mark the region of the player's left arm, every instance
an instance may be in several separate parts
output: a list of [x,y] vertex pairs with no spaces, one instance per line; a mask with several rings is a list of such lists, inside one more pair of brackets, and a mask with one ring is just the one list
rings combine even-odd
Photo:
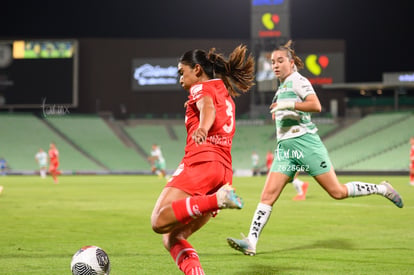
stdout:
[[301,102],[295,102],[295,104],[294,109],[299,111],[306,112],[314,112],[318,113],[321,112],[322,108],[318,97],[313,87],[309,81],[305,78],[301,77],[298,81],[294,83],[294,89],[295,91],[302,100]]
[[321,105],[319,100],[316,94],[309,94],[305,99],[303,102],[296,102],[295,105],[295,109],[300,111],[307,112],[321,112]]
[[303,102],[288,101],[276,102],[271,104],[270,107],[272,115],[273,121],[275,118],[274,113],[279,110],[297,110],[305,112],[321,112],[321,105],[319,100],[316,94],[308,94]]
[[193,138],[196,143],[197,144],[201,144],[206,140],[209,129],[211,128],[215,120],[216,112],[216,111],[213,100],[211,96],[206,95],[196,102],[196,105],[200,113],[199,121],[199,126],[193,134]]

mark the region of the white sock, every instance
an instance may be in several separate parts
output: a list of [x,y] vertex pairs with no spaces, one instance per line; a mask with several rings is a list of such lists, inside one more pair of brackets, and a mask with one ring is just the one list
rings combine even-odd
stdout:
[[248,236],[249,242],[254,246],[252,247],[256,247],[259,237],[270,216],[272,210],[272,206],[261,203],[259,203],[256,210],[253,218]]
[[296,190],[298,194],[299,195],[303,195],[302,186],[304,182],[300,180],[297,178],[295,178],[292,182],[292,183]]
[[385,195],[386,191],[386,187],[383,185],[381,185],[369,183],[354,181],[355,182],[351,182],[344,184],[347,188],[348,192],[348,197],[366,196],[369,195],[374,194],[378,194]]
[[46,176],[46,171],[42,169],[41,171],[40,169],[40,174],[42,178],[45,178]]

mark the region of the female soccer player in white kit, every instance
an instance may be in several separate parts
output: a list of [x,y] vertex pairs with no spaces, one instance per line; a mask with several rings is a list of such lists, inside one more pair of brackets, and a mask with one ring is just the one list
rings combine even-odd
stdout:
[[381,195],[393,202],[397,207],[402,208],[403,204],[402,198],[388,182],[384,181],[379,184],[368,183],[355,181],[343,184],[339,182],[325,147],[317,133],[317,127],[311,122],[310,112],[321,112],[321,104],[310,82],[296,70],[304,67],[303,63],[291,47],[292,42],[288,40],[288,43],[275,49],[271,56],[272,69],[280,82],[276,95],[276,101],[270,107],[276,123],[277,141],[277,147],[271,169],[268,175],[262,192],[261,199],[254,214],[248,236],[242,239],[226,238],[229,245],[245,254],[252,256],[256,254],[256,246],[260,235],[270,216],[274,204],[279,197],[284,187],[295,175],[297,171],[305,171],[315,179],[328,193],[331,197],[338,200],[351,197],[364,196],[375,194]]

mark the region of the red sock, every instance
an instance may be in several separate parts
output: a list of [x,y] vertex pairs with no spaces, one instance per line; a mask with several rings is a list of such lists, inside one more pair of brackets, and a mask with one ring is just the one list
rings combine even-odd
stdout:
[[54,181],[57,182],[58,178],[57,180],[57,175],[56,171],[53,171],[51,174]]
[[413,182],[414,180],[414,173],[410,173],[410,182]]
[[180,223],[186,224],[192,220],[205,214],[214,211],[218,210],[218,207],[216,194],[212,194],[214,195],[209,195],[189,197],[179,200],[172,202],[172,208],[174,212],[176,218]]
[[194,248],[185,240],[180,240],[175,244],[171,247],[170,252],[171,255],[174,260],[179,268],[181,270],[187,275],[197,274],[198,275],[204,275],[204,272],[201,266],[198,255]]

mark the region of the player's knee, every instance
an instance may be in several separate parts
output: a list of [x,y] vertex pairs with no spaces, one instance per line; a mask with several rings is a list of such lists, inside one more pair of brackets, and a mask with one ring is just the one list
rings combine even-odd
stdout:
[[264,204],[271,205],[273,205],[277,198],[277,196],[275,192],[271,193],[272,192],[263,192],[261,196],[260,202]]
[[161,234],[165,233],[163,227],[164,229],[163,225],[158,222],[158,220],[154,220],[156,221],[152,221],[151,226],[152,224],[152,230],[156,233]]
[[339,189],[331,191],[329,193],[331,197],[337,200],[340,200],[346,198],[347,196],[346,192],[343,191],[345,190]]
[[170,230],[170,225],[166,223],[161,219],[160,220],[159,216],[157,217],[153,217],[151,221],[152,229],[155,233],[162,234],[168,233]]
[[159,234],[163,234],[163,232],[160,227],[153,225],[152,224],[152,229],[154,232]]

